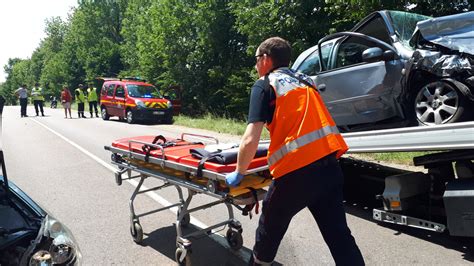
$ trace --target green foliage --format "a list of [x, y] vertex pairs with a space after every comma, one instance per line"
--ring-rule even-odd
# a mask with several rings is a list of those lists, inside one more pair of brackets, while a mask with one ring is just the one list
[[[0, 92], [11, 103], [16, 99], [10, 94], [24, 82], [30, 86], [39, 81], [48, 94], [58, 94], [62, 86], [66, 85], [73, 89], [80, 83], [95, 81], [98, 88], [102, 84], [95, 78], [103, 76], [110, 77], [139, 76], [164, 89], [177, 85], [182, 87], [183, 112], [191, 117], [210, 113], [219, 117], [229, 117], [244, 121], [247, 113], [250, 89], [257, 76], [254, 68], [255, 60], [253, 56], [258, 45], [265, 39], [272, 36], [280, 36], [292, 42], [294, 59], [303, 51], [317, 43], [320, 38], [330, 33], [350, 29], [364, 17], [374, 11], [384, 9], [405, 10], [407, 1], [382, 0], [363, 1], [359, 0], [308, 0], [290, 1], [256, 0], [206, 1], [186, 0], [79, 0], [77, 8], [72, 10], [66, 22], [55, 16], [46, 21], [46, 36], [29, 59], [11, 59], [4, 68], [8, 79], [0, 86]], [[472, 1], [457, 0], [453, 1], [412, 0], [412, 12], [428, 15], [438, 16], [455, 13], [471, 9]]]
[[[247, 126], [245, 122], [240, 120], [229, 118], [224, 118], [207, 113], [198, 118], [191, 117], [184, 115], [180, 115], [174, 118], [174, 124], [192, 128], [198, 128], [212, 131], [222, 133], [235, 135], [240, 136], [244, 133]], [[269, 133], [265, 128], [262, 132], [262, 139], [269, 139]]]

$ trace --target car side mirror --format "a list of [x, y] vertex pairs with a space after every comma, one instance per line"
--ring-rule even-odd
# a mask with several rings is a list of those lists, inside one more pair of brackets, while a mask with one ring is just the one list
[[363, 51], [362, 56], [362, 61], [370, 63], [383, 60], [383, 55], [384, 53], [382, 49], [378, 47], [371, 47], [373, 48], [369, 48]]
[[383, 52], [382, 59], [385, 61], [391, 61], [399, 58], [397, 54], [394, 51], [390, 50], [385, 50], [387, 51]]

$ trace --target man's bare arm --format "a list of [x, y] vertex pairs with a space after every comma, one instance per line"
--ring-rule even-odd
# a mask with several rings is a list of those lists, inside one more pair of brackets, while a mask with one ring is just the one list
[[263, 122], [252, 123], [248, 124], [245, 132], [243, 136], [240, 144], [236, 170], [241, 174], [245, 174], [247, 169], [255, 155], [257, 150], [261, 134], [264, 124]]

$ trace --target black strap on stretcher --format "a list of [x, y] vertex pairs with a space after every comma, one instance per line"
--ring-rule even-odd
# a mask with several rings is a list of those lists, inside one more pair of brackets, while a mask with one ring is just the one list
[[[238, 147], [233, 147], [235, 148], [225, 149], [221, 150], [221, 149], [211, 152], [208, 151], [203, 148], [190, 149], [191, 155], [195, 158], [200, 159], [197, 170], [196, 175], [198, 178], [202, 178], [202, 172], [204, 168], [206, 162], [213, 162], [221, 164], [229, 164], [237, 162]], [[267, 148], [263, 145], [258, 147], [256, 153], [254, 157], [256, 158], [266, 156], [267, 152]]]
[[251, 204], [245, 205], [245, 207], [235, 206], [241, 211], [243, 216], [249, 216], [250, 219], [252, 219], [252, 208], [253, 210], [255, 206], [255, 213], [258, 214], [259, 214], [259, 203], [258, 199], [257, 190], [251, 187], [246, 187], [246, 189], [249, 189], [253, 197], [254, 197], [255, 203]]
[[[249, 218], [252, 219], [252, 215], [251, 211], [255, 206], [255, 213], [258, 214], [259, 214], [259, 202], [257, 192], [257, 190], [252, 187], [246, 187], [246, 189], [249, 189], [252, 194], [255, 200], [255, 203], [246, 205], [244, 208], [238, 207], [242, 212], [242, 215], [246, 216], [249, 215]], [[270, 177], [264, 177], [264, 180], [260, 183], [264, 183]]]
[[[174, 141], [167, 141], [165, 137], [161, 135], [157, 135], [152, 142], [152, 144], [156, 144], [159, 145], [164, 148], [178, 146], [184, 146], [188, 145], [203, 144], [200, 142], [185, 143], [179, 144]], [[142, 146], [142, 150], [145, 154], [145, 162], [149, 162], [149, 158], [151, 151], [156, 150], [159, 148], [145, 144]], [[165, 159], [163, 153], [161, 158]], [[161, 141], [161, 143], [158, 142]]]
[[203, 156], [199, 162], [196, 174], [196, 177], [201, 178], [203, 177], [202, 172], [204, 168], [204, 165], [206, 161], [211, 160], [217, 156], [218, 152], [212, 152], [208, 154], [204, 156]]

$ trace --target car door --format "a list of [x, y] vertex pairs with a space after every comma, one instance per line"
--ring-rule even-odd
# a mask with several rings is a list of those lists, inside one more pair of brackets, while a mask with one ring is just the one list
[[123, 85], [119, 84], [118, 84], [115, 89], [115, 92], [112, 107], [113, 105], [113, 113], [111, 113], [111, 115], [123, 117], [125, 112], [125, 89]]
[[[322, 59], [323, 70], [314, 79], [318, 87], [324, 88], [321, 94], [336, 123], [341, 126], [348, 126], [369, 123], [373, 123], [393, 117], [400, 113], [396, 100], [399, 94], [400, 80], [403, 63], [399, 60], [384, 60], [380, 59], [374, 62], [367, 62], [363, 60], [362, 54], [369, 48], [378, 47], [385, 51], [390, 50], [396, 53], [396, 49], [389, 45], [390, 40], [381, 17], [375, 17], [357, 31], [365, 34], [353, 35], [341, 33], [333, 35], [338, 38], [336, 42], [331, 48], [330, 56]], [[331, 39], [330, 35], [324, 39]], [[382, 37], [382, 40], [373, 37]]]
[[101, 99], [100, 104], [105, 107], [108, 114], [111, 115], [113, 111], [114, 107], [113, 106], [113, 99], [115, 87], [115, 84], [111, 83], [103, 86], [101, 93]]

